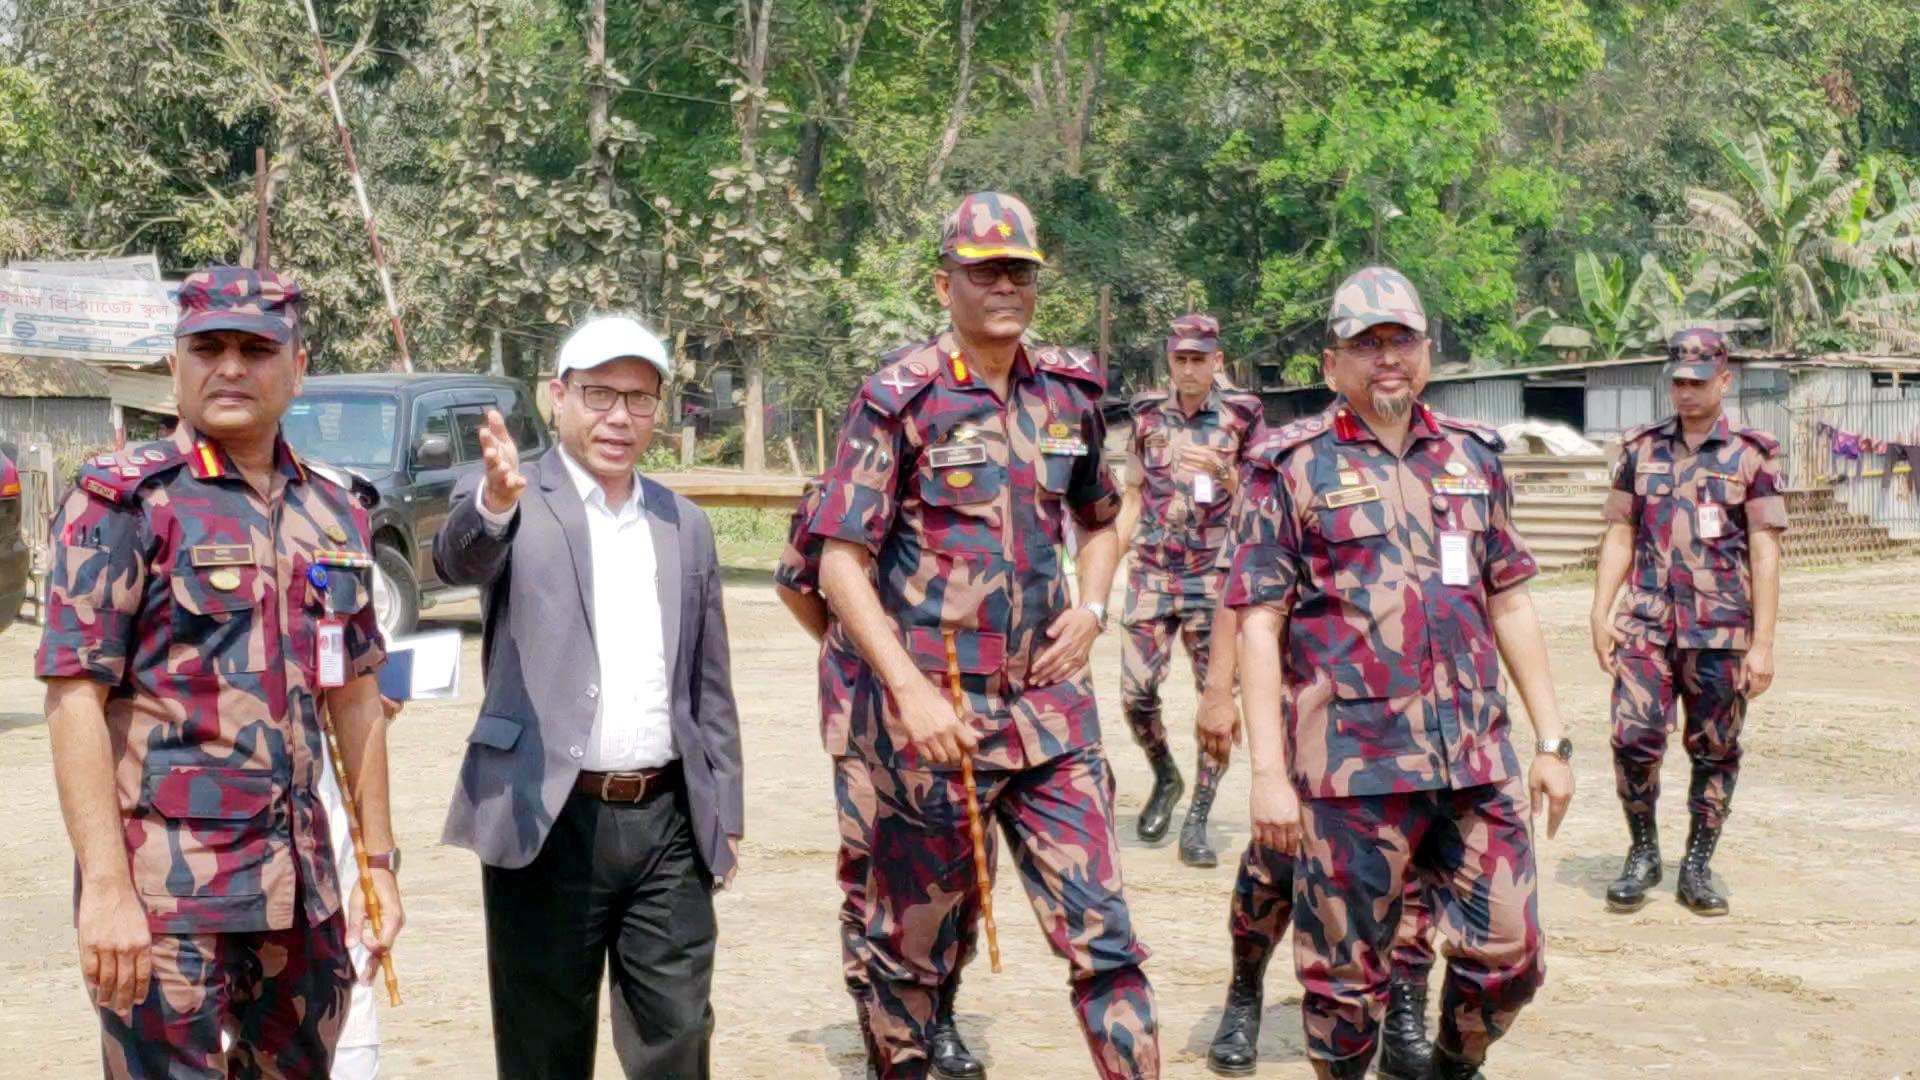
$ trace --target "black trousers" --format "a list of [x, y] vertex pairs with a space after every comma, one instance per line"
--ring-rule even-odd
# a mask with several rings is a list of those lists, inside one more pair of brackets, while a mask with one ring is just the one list
[[676, 786], [636, 804], [613, 804], [577, 794], [569, 798], [534, 862], [519, 870], [482, 866], [495, 1053], [500, 1080], [588, 1080], [594, 1073], [599, 995], [603, 971], [610, 969], [614, 1045], [626, 1076], [651, 1080], [705, 1080], [709, 1077], [710, 989], [717, 930], [709, 875], [697, 851], [682, 791]]

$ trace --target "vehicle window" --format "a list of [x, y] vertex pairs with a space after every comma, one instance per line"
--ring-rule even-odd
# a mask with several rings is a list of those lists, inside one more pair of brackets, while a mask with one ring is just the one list
[[486, 408], [475, 406], [453, 410], [452, 417], [458, 461], [473, 462], [483, 460], [483, 450], [479, 436], [486, 423]]
[[540, 419], [525, 395], [510, 389], [501, 389], [496, 394], [497, 408], [518, 449], [522, 452], [540, 448], [544, 445]]
[[415, 441], [430, 436], [451, 437], [451, 428], [448, 414], [441, 410], [435, 410], [427, 415], [419, 425], [420, 429]]
[[299, 455], [342, 467], [385, 470], [393, 467], [397, 446], [398, 401], [389, 396], [358, 394], [328, 394], [323, 392], [301, 396], [290, 405], [282, 423], [283, 435]]

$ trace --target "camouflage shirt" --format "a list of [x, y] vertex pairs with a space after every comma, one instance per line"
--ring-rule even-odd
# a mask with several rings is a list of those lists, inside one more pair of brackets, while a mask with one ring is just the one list
[[[1504, 444], [1493, 430], [1436, 413], [1419, 402], [1401, 457], [1391, 453], [1338, 401], [1327, 413], [1276, 429], [1249, 454], [1225, 602], [1232, 607], [1273, 605], [1287, 618], [1282, 650], [1286, 744], [1292, 779], [1303, 798], [1341, 797], [1466, 787], [1500, 781], [1519, 774], [1487, 603], [1488, 596], [1527, 581], [1538, 569], [1511, 522], [1511, 496], [1498, 455]], [[1442, 571], [1452, 545], [1456, 586]]]
[[330, 612], [345, 622], [345, 678], [377, 671], [384, 659], [371, 605], [369, 573], [367, 562], [370, 487], [356, 493], [302, 464], [284, 442], [278, 444], [269, 495], [257, 494], [219, 447], [181, 425], [173, 438], [89, 461], [51, 527], [47, 612], [35, 669], [40, 678], [88, 678], [109, 685], [106, 714], [132, 879], [156, 933], [272, 931], [293, 926], [297, 896], [311, 925], [326, 921], [341, 907], [325, 812], [315, 789], [322, 775], [317, 661], [319, 621]]
[[[1097, 403], [1105, 385], [1089, 354], [1055, 348], [1023, 349], [1017, 355], [1006, 402], [974, 374], [950, 333], [895, 354], [865, 383], [846, 425], [810, 526], [812, 534], [861, 544], [874, 554], [877, 592], [906, 650], [933, 681], [944, 684], [947, 667], [942, 630], [955, 630], [959, 661], [981, 743], [975, 759], [979, 768], [1022, 768], [1099, 740], [1098, 722], [1090, 681], [1084, 674], [1046, 687], [1027, 684], [1030, 663], [1049, 644], [1043, 630], [1069, 606], [1059, 551], [1069, 516], [1089, 529], [1111, 523], [1120, 499], [1101, 456], [1105, 428]], [[920, 767], [918, 753], [890, 726], [891, 699], [866, 665], [860, 664], [852, 694], [851, 739], [870, 748], [877, 761], [903, 768]]]
[[1777, 462], [1778, 442], [1764, 432], [1733, 428], [1723, 414], [1697, 450], [1688, 450], [1675, 416], [1627, 433], [1605, 510], [1606, 519], [1633, 527], [1633, 559], [1626, 605], [1615, 622], [1625, 633], [1685, 649], [1747, 649], [1751, 644], [1752, 616], [1749, 535], [1752, 529], [1786, 529], [1789, 523]]
[[[819, 682], [820, 735], [824, 749], [836, 758], [856, 751], [850, 740], [851, 708], [854, 685], [861, 666], [859, 654], [846, 636], [839, 620], [830, 616], [821, 643]], [[823, 490], [818, 480], [811, 482], [791, 518], [787, 540], [775, 572], [775, 583], [802, 594], [817, 594], [820, 590], [819, 577], [824, 538], [810, 532], [810, 524], [821, 503]]]
[[1196, 498], [1194, 472], [1177, 464], [1182, 448], [1198, 445], [1223, 452], [1229, 468], [1237, 472], [1248, 448], [1259, 434], [1263, 408], [1257, 396], [1212, 390], [1200, 408], [1189, 418], [1180, 408], [1176, 397], [1162, 390], [1138, 394], [1130, 405], [1135, 429], [1129, 441], [1128, 482], [1140, 477], [1142, 513], [1133, 538], [1128, 594], [1147, 592], [1218, 597], [1223, 575], [1214, 569], [1227, 545], [1232, 523], [1228, 486], [1217, 479], [1210, 480], [1211, 497], [1203, 503]]

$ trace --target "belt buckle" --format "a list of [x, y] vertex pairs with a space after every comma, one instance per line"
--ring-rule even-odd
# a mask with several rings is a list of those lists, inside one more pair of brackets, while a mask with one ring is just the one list
[[648, 786], [648, 779], [643, 772], [610, 772], [602, 776], [600, 797], [602, 801], [613, 801], [610, 796], [611, 785], [617, 780], [622, 781], [631, 779], [639, 781], [640, 789], [631, 800], [621, 800], [637, 803], [643, 800]]

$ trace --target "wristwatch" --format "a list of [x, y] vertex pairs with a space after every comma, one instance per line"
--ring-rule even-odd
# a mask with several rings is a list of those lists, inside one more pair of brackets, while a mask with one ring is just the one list
[[1089, 601], [1082, 604], [1081, 608], [1095, 615], [1100, 632], [1104, 632], [1108, 629], [1109, 619], [1105, 605], [1096, 601]]
[[1566, 737], [1562, 737], [1555, 739], [1539, 739], [1536, 748], [1538, 753], [1554, 755], [1564, 761], [1570, 761], [1573, 751], [1572, 741]]
[[396, 847], [385, 852], [367, 855], [366, 860], [367, 866], [371, 869], [384, 869], [397, 875], [400, 868], [401, 858], [401, 850]]

